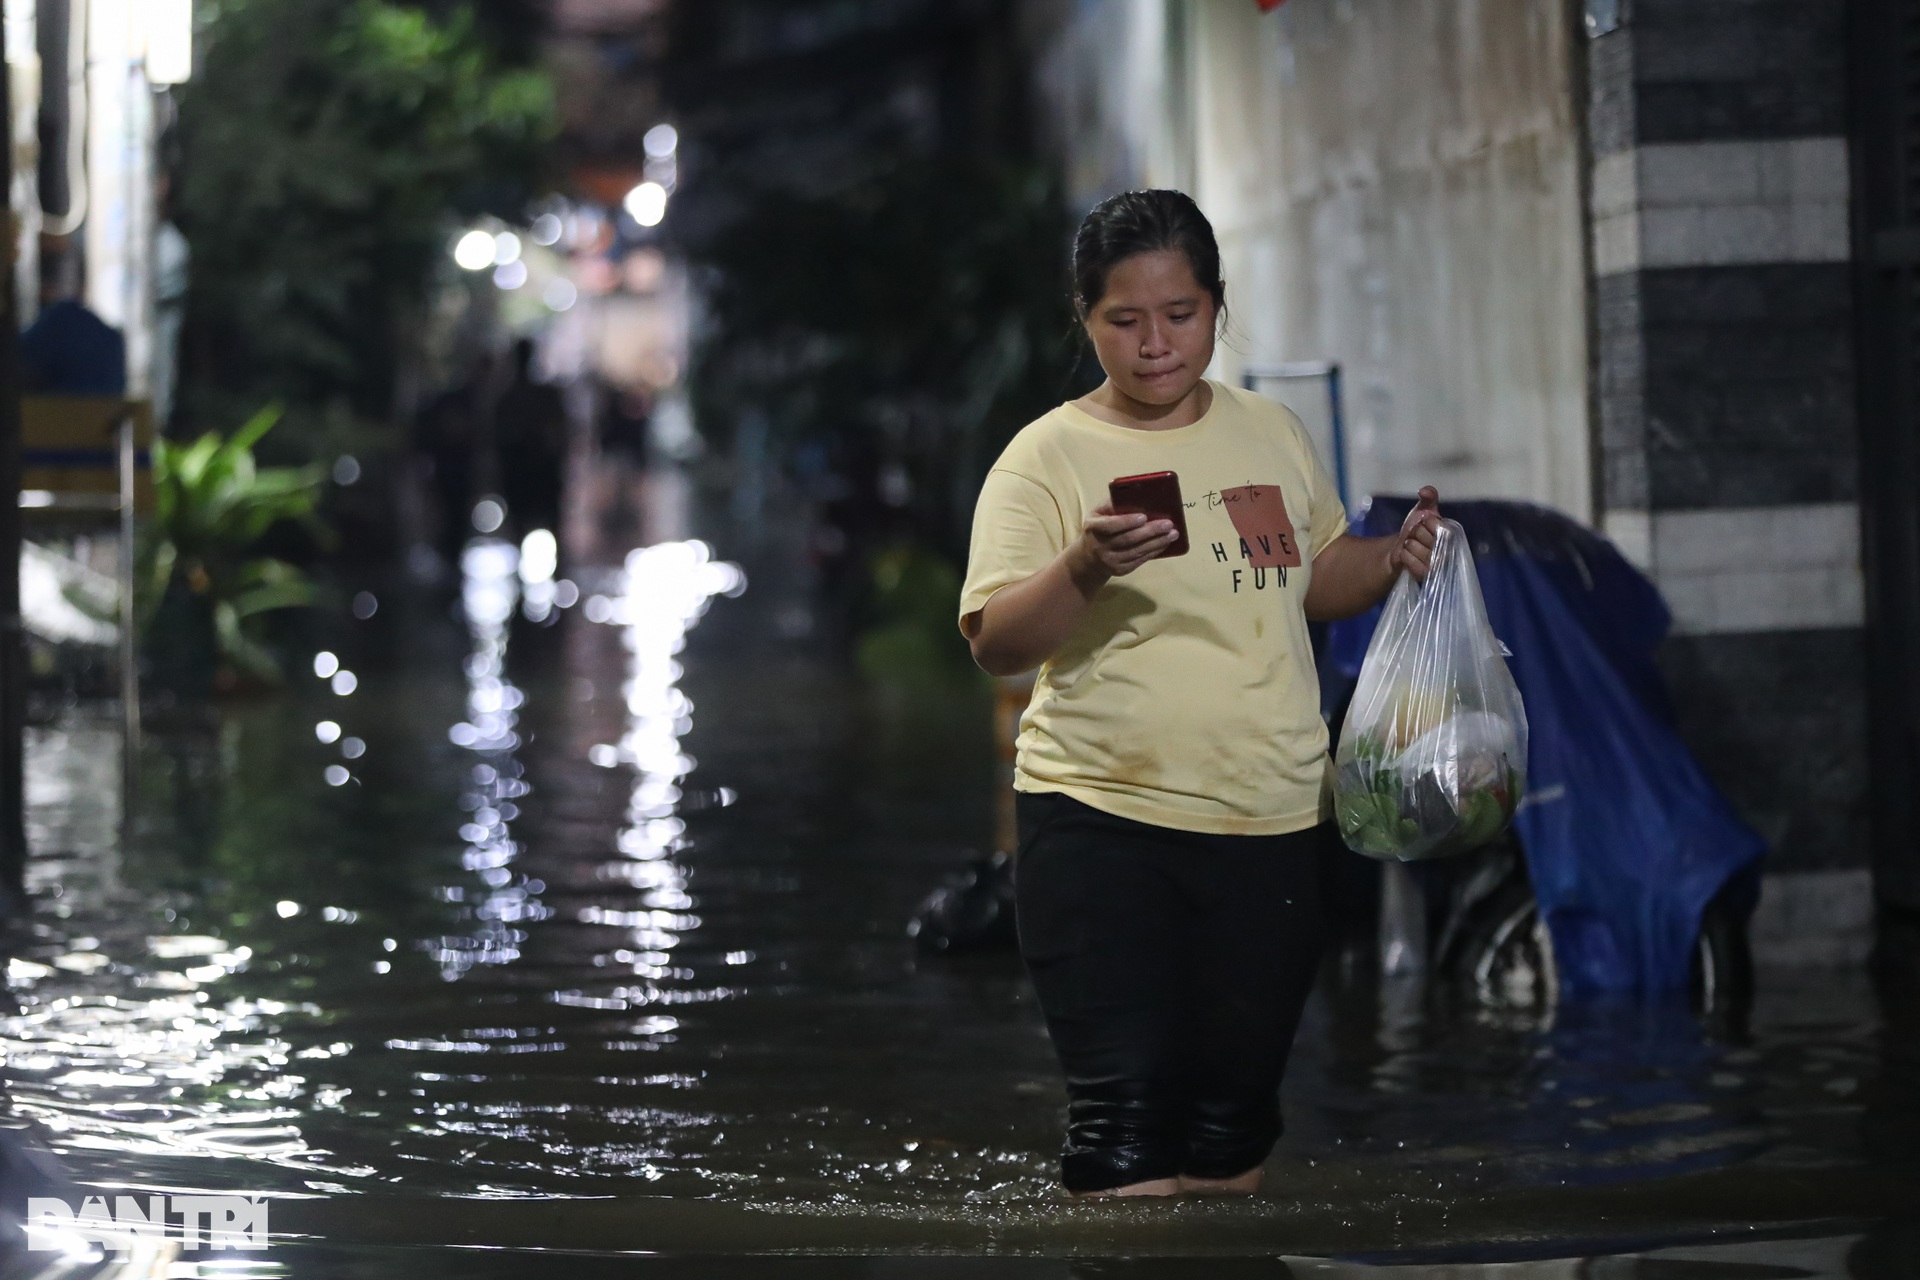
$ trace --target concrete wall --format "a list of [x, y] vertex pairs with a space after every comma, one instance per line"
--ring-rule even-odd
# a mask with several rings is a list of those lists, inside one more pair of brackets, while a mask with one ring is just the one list
[[1062, 163], [1069, 202], [1080, 213], [1118, 191], [1151, 186], [1189, 187], [1192, 144], [1184, 76], [1185, 5], [1177, 0], [1028, 0], [1020, 9], [1024, 40], [1030, 47], [1043, 106], [1040, 123], [1046, 142]]
[[1189, 7], [1196, 155], [1194, 192], [1215, 222], [1226, 254], [1234, 328], [1228, 366], [1306, 359], [1340, 360], [1348, 377], [1352, 492], [1406, 491], [1431, 481], [1446, 495], [1522, 498], [1551, 504], [1585, 519], [1591, 517], [1582, 199], [1566, 8], [1554, 0], [1307, 0], [1264, 15], [1254, 5], [1198, 2]]
[[1125, 186], [1176, 185], [1194, 193], [1222, 236], [1234, 326], [1220, 372], [1278, 361], [1336, 359], [1347, 369], [1354, 494], [1437, 483], [1444, 495], [1517, 497], [1547, 502], [1597, 523], [1658, 582], [1675, 615], [1664, 659], [1684, 737], [1736, 807], [1770, 843], [1769, 870], [1791, 874], [1793, 912], [1776, 882], [1760, 938], [1805, 935], [1815, 920], [1850, 921], [1835, 937], [1864, 928], [1867, 776], [1844, 41], [1845, 0], [1648, 0], [1575, 6], [1552, 0], [1293, 0], [1270, 15], [1237, 0], [1036, 0], [1030, 11], [1075, 200], [1083, 207]]
[[1036, 6], [1043, 76], [1074, 199], [1082, 208], [1127, 186], [1168, 185], [1191, 191], [1214, 222], [1225, 254], [1232, 323], [1218, 371], [1223, 377], [1282, 361], [1335, 360], [1345, 369], [1352, 492], [1405, 491], [1431, 481], [1449, 495], [1526, 498], [1591, 518], [1581, 167], [1566, 8], [1556, 0], [1296, 0], [1273, 14], [1229, 0], [1085, 0]]

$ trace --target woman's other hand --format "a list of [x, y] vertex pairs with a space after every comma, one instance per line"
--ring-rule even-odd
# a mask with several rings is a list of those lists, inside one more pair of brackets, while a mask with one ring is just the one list
[[1418, 500], [1408, 515], [1389, 552], [1389, 566], [1395, 577], [1402, 570], [1409, 572], [1418, 580], [1424, 581], [1429, 572], [1432, 553], [1436, 540], [1440, 516], [1437, 490], [1430, 485], [1419, 490]]
[[1172, 521], [1136, 513], [1116, 514], [1108, 504], [1094, 510], [1085, 523], [1079, 549], [1083, 566], [1105, 577], [1123, 577], [1167, 550], [1177, 541], [1178, 532]]

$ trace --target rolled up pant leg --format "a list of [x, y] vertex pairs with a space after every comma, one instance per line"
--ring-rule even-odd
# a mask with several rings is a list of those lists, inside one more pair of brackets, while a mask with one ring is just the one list
[[1093, 1192], [1176, 1175], [1184, 1162], [1186, 1117], [1183, 1090], [1189, 1033], [1184, 1015], [1191, 916], [1177, 873], [1179, 852], [1143, 825], [1111, 818], [1062, 795], [1020, 795], [1022, 839], [1016, 873], [1017, 911], [1021, 948], [1067, 1078], [1070, 1122], [1062, 1157], [1062, 1181], [1069, 1190]]

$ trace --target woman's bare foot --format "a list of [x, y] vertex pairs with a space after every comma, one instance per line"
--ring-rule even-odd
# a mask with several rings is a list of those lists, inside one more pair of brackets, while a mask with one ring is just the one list
[[1181, 1175], [1175, 1180], [1181, 1193], [1202, 1194], [1249, 1195], [1256, 1193], [1261, 1186], [1264, 1170], [1262, 1166], [1257, 1166], [1238, 1175], [1223, 1179], [1210, 1179]]
[[1081, 1192], [1068, 1191], [1069, 1198], [1080, 1199], [1107, 1198], [1141, 1196], [1170, 1196], [1178, 1194], [1184, 1189], [1185, 1178], [1170, 1177], [1143, 1181], [1116, 1188]]

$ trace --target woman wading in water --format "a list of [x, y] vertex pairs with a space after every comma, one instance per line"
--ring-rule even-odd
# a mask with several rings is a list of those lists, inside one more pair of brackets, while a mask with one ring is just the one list
[[[1185, 1191], [1254, 1192], [1281, 1129], [1277, 1089], [1323, 944], [1319, 873], [1337, 838], [1326, 818], [1327, 730], [1322, 720], [1306, 622], [1356, 615], [1380, 601], [1403, 568], [1424, 577], [1438, 518], [1436, 493], [1428, 488], [1397, 538], [1352, 537], [1337, 493], [1296, 416], [1277, 404], [1205, 377], [1225, 300], [1212, 227], [1189, 197], [1174, 191], [1134, 191], [1107, 200], [1086, 217], [1074, 243], [1074, 301], [1107, 380], [1024, 428], [995, 464], [978, 499], [960, 621], [978, 665], [994, 675], [1041, 669], [1019, 736], [1017, 906], [1020, 945], [1066, 1074], [1070, 1104], [1061, 1180], [1073, 1194], [1166, 1195]], [[1163, 470], [1177, 473], [1191, 551], [1160, 559], [1179, 537], [1171, 520], [1112, 511], [1107, 489], [1113, 479]]]

